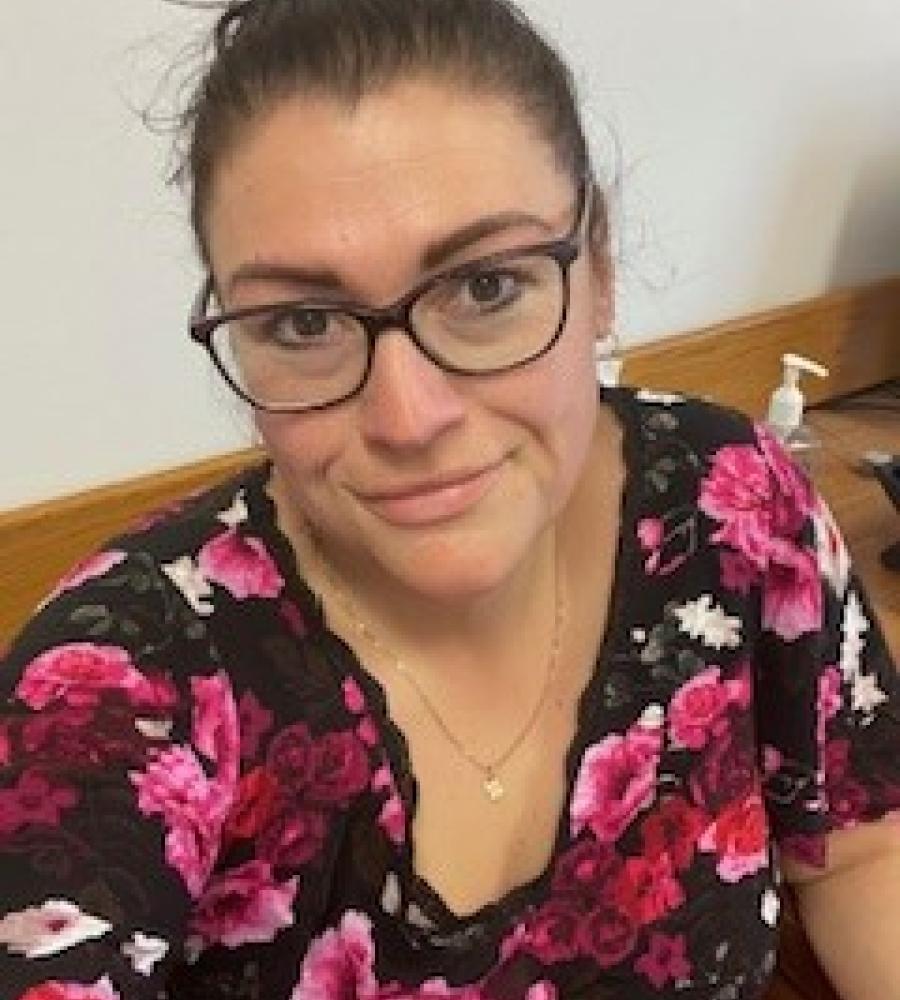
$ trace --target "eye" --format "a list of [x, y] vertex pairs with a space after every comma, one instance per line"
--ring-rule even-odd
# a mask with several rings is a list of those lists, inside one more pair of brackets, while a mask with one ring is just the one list
[[320, 308], [301, 308], [279, 309], [258, 316], [247, 325], [250, 333], [259, 341], [274, 347], [293, 348], [308, 348], [324, 345], [340, 335], [344, 325], [339, 314]]
[[486, 273], [473, 276], [467, 283], [467, 290], [473, 301], [483, 304], [490, 304], [509, 295], [515, 288], [515, 279], [510, 275], [504, 275], [500, 273]]
[[270, 334], [274, 340], [287, 346], [291, 346], [306, 341], [320, 340], [328, 334], [330, 326], [329, 315], [325, 310], [301, 309], [295, 309], [273, 318], [270, 330]]
[[502, 308], [516, 301], [523, 291], [523, 276], [511, 270], [490, 270], [472, 274], [459, 278], [455, 296], [459, 307], [485, 312]]

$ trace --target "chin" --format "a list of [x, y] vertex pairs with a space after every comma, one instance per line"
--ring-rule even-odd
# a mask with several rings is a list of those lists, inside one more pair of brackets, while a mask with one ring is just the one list
[[491, 594], [510, 579], [526, 554], [532, 547], [527, 540], [501, 536], [495, 530], [487, 539], [480, 532], [462, 536], [434, 533], [421, 537], [401, 551], [395, 550], [385, 554], [383, 567], [408, 588], [432, 600], [450, 603], [461, 602]]

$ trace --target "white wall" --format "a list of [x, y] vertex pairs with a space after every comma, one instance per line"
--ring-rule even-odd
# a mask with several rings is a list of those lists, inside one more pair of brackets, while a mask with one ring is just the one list
[[[626, 343], [693, 327], [900, 271], [900, 4], [893, 0], [531, 0], [524, 5], [561, 40], [577, 69], [598, 153], [612, 174], [619, 158], [620, 329]], [[0, 510], [239, 447], [247, 438], [247, 421], [215, 386], [201, 355], [185, 340], [184, 316], [199, 277], [185, 223], [183, 197], [165, 186], [169, 140], [146, 129], [133, 108], [147, 105], [176, 52], [208, 18], [152, 0], [31, 0], [0, 5], [0, 449]]]

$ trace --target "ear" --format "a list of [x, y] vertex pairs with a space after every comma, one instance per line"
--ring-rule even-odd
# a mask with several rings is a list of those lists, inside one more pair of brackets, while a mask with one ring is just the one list
[[613, 290], [613, 264], [607, 247], [591, 246], [588, 251], [590, 258], [591, 304], [592, 324], [598, 340], [602, 340], [612, 332], [615, 318], [615, 306]]

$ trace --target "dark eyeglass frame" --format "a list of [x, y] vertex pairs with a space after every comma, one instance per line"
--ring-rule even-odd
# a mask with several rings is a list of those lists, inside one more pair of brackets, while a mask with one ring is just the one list
[[[209, 316], [207, 310], [214, 291], [214, 279], [210, 273], [204, 281], [195, 299], [189, 318], [189, 337], [206, 350], [215, 366], [233, 391], [253, 408], [267, 412], [296, 413], [326, 409], [344, 402], [359, 393], [368, 380], [377, 339], [389, 330], [401, 330], [407, 334], [419, 350], [439, 368], [449, 373], [467, 376], [495, 374], [515, 369], [530, 363], [550, 351], [560, 338], [567, 322], [570, 302], [570, 268], [583, 249], [583, 225], [588, 212], [592, 182], [588, 176], [579, 181], [575, 221], [569, 232], [561, 238], [497, 252], [434, 274], [417, 285], [391, 305], [375, 309], [305, 299], [250, 306]], [[554, 259], [560, 268], [563, 292], [561, 314], [556, 330], [543, 347], [520, 360], [497, 368], [473, 370], [452, 366], [434, 353], [422, 340], [412, 324], [412, 312], [418, 301], [438, 283], [450, 279], [476, 275], [487, 267], [523, 256], [546, 256]], [[275, 405], [262, 403], [250, 397], [233, 378], [219, 357], [213, 342], [213, 334], [218, 327], [236, 320], [277, 310], [286, 313], [302, 309], [337, 311], [357, 319], [367, 338], [366, 366], [357, 385], [339, 398], [311, 405]]]

